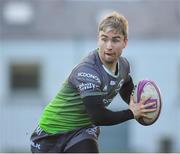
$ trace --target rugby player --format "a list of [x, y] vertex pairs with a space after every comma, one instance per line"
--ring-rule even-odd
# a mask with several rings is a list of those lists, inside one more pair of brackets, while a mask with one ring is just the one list
[[[128, 60], [122, 56], [123, 49], [127, 46], [128, 38], [128, 21], [123, 15], [117, 12], [112, 12], [106, 16], [100, 21], [98, 29], [98, 44], [97, 49], [94, 50], [75, 67], [62, 85], [58, 93], [48, 104], [45, 108], [40, 118], [38, 126], [32, 134], [31, 139], [31, 149], [32, 153], [41, 152], [45, 153], [50, 152], [56, 153], [61, 152], [78, 153], [82, 152], [87, 153], [93, 152], [95, 153], [99, 152], [97, 142], [100, 131], [99, 126], [115, 125], [133, 119], [138, 119], [140, 116], [147, 117], [146, 112], [152, 112], [156, 109], [146, 109], [147, 107], [155, 105], [152, 103], [146, 104], [143, 102], [136, 103], [131, 94], [132, 94], [134, 87], [133, 81], [130, 75], [130, 68]], [[118, 93], [128, 105], [128, 109], [116, 111], [111, 111], [107, 107]]]

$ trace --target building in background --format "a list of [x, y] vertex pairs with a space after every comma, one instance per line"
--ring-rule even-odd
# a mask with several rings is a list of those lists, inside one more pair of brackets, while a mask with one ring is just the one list
[[[161, 89], [163, 100], [163, 106], [161, 115], [158, 121], [151, 126], [147, 127], [142, 126], [134, 120], [129, 121], [119, 125], [108, 127], [102, 127], [99, 141], [101, 152], [180, 152], [180, 104], [179, 100], [180, 96], [180, 68], [180, 0], [161, 0], [157, 1], [149, 0], [129, 0], [108, 1], [59, 0], [0, 0], [0, 103], [0, 115], [1, 119], [0, 134], [0, 152], [29, 152], [30, 143], [29, 139], [32, 132], [37, 125], [38, 119], [48, 101], [55, 96], [61, 84], [72, 69], [88, 52], [96, 48], [97, 26], [99, 19], [106, 13], [113, 10], [121, 12], [126, 16], [129, 22], [129, 43], [123, 54], [131, 61], [132, 71], [132, 75], [137, 83], [139, 79], [149, 78], [155, 80]], [[116, 97], [110, 107], [114, 110], [128, 108], [119, 97]]]

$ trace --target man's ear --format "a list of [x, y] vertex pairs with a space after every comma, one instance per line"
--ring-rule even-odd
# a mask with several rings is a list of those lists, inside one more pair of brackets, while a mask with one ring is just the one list
[[126, 37], [124, 40], [124, 48], [126, 48], [128, 43], [128, 39]]

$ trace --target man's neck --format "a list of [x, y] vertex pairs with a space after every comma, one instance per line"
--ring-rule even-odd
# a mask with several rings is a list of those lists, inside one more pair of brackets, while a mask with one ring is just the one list
[[116, 73], [116, 69], [119, 68], [117, 66], [118, 62], [114, 63], [110, 64], [112, 63], [105, 64], [107, 63], [103, 63], [104, 66], [111, 72], [113, 73], [111, 74], [115, 74]]

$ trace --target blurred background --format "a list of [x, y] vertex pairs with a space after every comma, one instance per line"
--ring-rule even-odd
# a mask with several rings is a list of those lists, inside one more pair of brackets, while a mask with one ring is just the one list
[[[101, 134], [99, 140], [100, 152], [180, 152], [180, 0], [75, 0], [0, 0], [0, 115], [1, 119], [0, 130], [0, 152], [30, 152], [30, 135], [37, 125], [40, 116], [44, 108], [47, 104], [55, 95], [59, 89], [62, 83], [75, 65], [86, 55], [97, 47], [97, 26], [99, 21], [103, 15], [114, 10], [122, 13], [129, 20], [129, 39], [128, 46], [124, 51], [123, 56], [127, 57], [131, 64], [131, 72], [135, 83], [142, 79], [148, 78], [153, 80], [158, 84], [161, 89], [163, 104], [161, 115], [156, 123], [150, 126], [143, 126], [133, 120], [115, 126], [101, 127]], [[111, 110], [120, 110], [127, 107], [118, 95], [110, 106]]]

